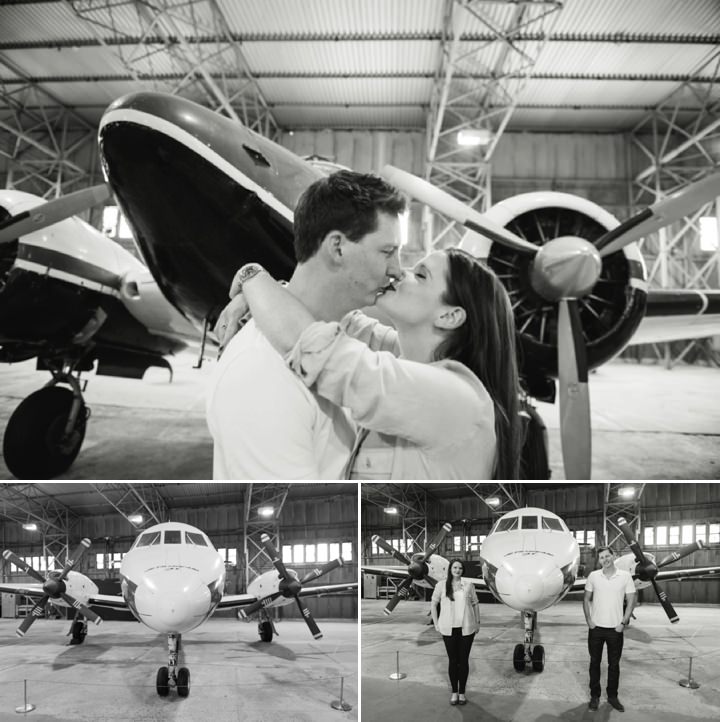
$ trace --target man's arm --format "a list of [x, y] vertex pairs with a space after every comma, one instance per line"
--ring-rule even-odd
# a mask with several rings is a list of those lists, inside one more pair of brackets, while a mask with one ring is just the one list
[[583, 609], [587, 624], [590, 629], [593, 629], [596, 625], [592, 622], [591, 617], [591, 611], [590, 604], [592, 600], [593, 596], [593, 591], [586, 588], [583, 601]]
[[629, 623], [632, 613], [636, 603], [637, 595], [634, 591], [631, 593], [626, 593], [625, 595], [626, 607], [622, 622], [623, 627], [626, 627]]

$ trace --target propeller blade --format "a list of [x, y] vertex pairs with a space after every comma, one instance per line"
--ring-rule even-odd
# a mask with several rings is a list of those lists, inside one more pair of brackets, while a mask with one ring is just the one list
[[78, 610], [91, 622], [97, 625], [102, 623], [102, 618], [86, 606], [71, 596], [65, 593], [61, 593], [60, 597], [73, 607]]
[[437, 580], [436, 580], [428, 575], [424, 575], [423, 579], [433, 587], [437, 584]]
[[14, 240], [33, 231], [40, 230], [93, 206], [105, 201], [112, 195], [109, 186], [102, 184], [96, 186], [80, 190], [44, 203], [29, 210], [18, 214], [0, 223], [0, 245]]
[[276, 599], [281, 596], [281, 592], [276, 592], [268, 596], [259, 599], [246, 607], [241, 607], [238, 611], [241, 617], [248, 618]]
[[42, 584], [47, 580], [31, 567], [21, 558], [8, 549], [3, 552], [3, 558], [10, 562], [30, 576]]
[[491, 240], [520, 253], [533, 255], [537, 252], [539, 247], [529, 242], [499, 225], [489, 220], [485, 216], [446, 192], [441, 190], [430, 183], [412, 174], [401, 170], [391, 165], [386, 165], [381, 172], [381, 176], [401, 190], [420, 201], [471, 230], [484, 236]]
[[44, 614], [45, 607], [49, 599], [49, 595], [44, 595], [32, 608], [30, 612], [23, 620], [16, 632], [16, 636], [23, 637], [35, 620]]
[[658, 598], [671, 623], [676, 623], [679, 621], [679, 617], [675, 611], [667, 595], [663, 589], [659, 587], [656, 581], [652, 578], [651, 582], [654, 588]]
[[698, 540], [698, 541], [692, 543], [681, 547], [678, 551], [672, 552], [664, 557], [657, 565], [658, 569], [686, 557], [702, 548], [703, 548], [703, 542]]
[[642, 211], [599, 238], [595, 245], [600, 252], [601, 257], [605, 257], [620, 250], [627, 245], [689, 214], [696, 209], [720, 195], [720, 172], [716, 172], [679, 190], [671, 195], [649, 206]]
[[314, 639], [319, 639], [323, 636], [312, 615], [308, 608], [304, 604], [296, 595], [295, 600], [300, 611]]
[[342, 559], [338, 558], [327, 563], [321, 567], [314, 569], [308, 573], [300, 580], [300, 584], [303, 585], [307, 582], [314, 580], [335, 569], [343, 565]]
[[435, 552], [452, 528], [451, 524], [445, 523], [435, 536], [430, 544], [426, 548], [423, 554], [422, 561], [426, 561], [431, 554]]
[[274, 547], [268, 534], [261, 534], [261, 541], [273, 564], [280, 576], [281, 580], [290, 579], [290, 577], [284, 564]]
[[64, 581], [69, 571], [71, 571], [81, 558], [85, 552], [91, 545], [91, 541], [87, 538], [83, 538], [72, 556], [67, 558], [66, 563], [60, 575], [59, 579]]
[[413, 581], [412, 578], [409, 577], [403, 580], [403, 581], [397, 589], [395, 594], [387, 604], [383, 611], [385, 615], [390, 615], [399, 602], [401, 598], [403, 598], [406, 590], [409, 588]]
[[562, 452], [566, 479], [571, 480], [578, 479], [589, 480], [591, 472], [591, 433], [587, 359], [577, 301], [573, 299], [561, 299], [559, 305], [558, 330], [558, 362], [560, 393], [560, 423]]
[[647, 565], [648, 561], [645, 556], [636, 539], [634, 538], [631, 530], [625, 519], [621, 517], [618, 520], [618, 525], [636, 559], [643, 565]]
[[402, 553], [396, 550], [377, 534], [372, 537], [372, 542], [373, 542], [382, 549], [393, 556], [398, 561], [406, 565], [410, 565], [411, 561]]

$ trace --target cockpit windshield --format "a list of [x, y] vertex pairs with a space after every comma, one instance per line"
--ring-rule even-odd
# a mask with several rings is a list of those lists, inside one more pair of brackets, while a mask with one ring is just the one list
[[499, 532], [515, 530], [518, 528], [518, 517], [512, 517], [500, 519], [497, 523], [495, 527], [492, 531], [495, 532]]
[[138, 547], [142, 547], [160, 544], [161, 540], [161, 531], [150, 531], [142, 534], [137, 540], [135, 546]]
[[538, 529], [538, 517], [534, 515], [532, 516], [528, 515], [524, 515], [521, 517], [522, 529]]
[[181, 530], [166, 530], [164, 533], [164, 544], [181, 544]]
[[548, 517], [542, 516], [542, 528], [547, 529], [560, 531], [564, 531], [561, 521], [559, 519]]
[[197, 533], [189, 532], [185, 532], [185, 543], [188, 544], [200, 546], [207, 546], [207, 543], [205, 539], [201, 534]]

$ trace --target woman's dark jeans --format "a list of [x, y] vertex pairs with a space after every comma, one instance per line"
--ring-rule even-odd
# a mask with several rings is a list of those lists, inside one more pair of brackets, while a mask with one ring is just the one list
[[448, 668], [448, 673], [453, 693], [457, 693], [464, 694], [469, 671], [469, 656], [475, 633], [463, 636], [461, 627], [453, 627], [451, 636], [442, 635], [448, 656], [449, 661]]

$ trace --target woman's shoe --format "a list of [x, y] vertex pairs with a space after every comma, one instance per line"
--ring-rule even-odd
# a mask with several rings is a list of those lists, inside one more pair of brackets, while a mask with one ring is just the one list
[[459, 694], [458, 699], [458, 704], [460, 705], [464, 705], [468, 702], [467, 701], [464, 694]]
[[450, 700], [450, 705], [458, 705], [459, 702], [457, 693], [452, 693]]

